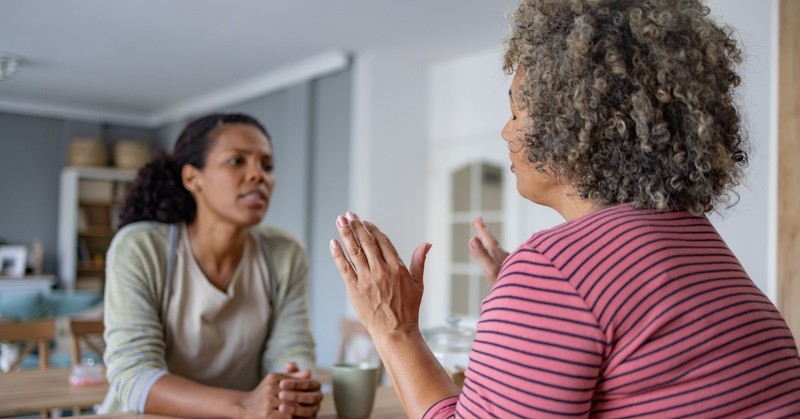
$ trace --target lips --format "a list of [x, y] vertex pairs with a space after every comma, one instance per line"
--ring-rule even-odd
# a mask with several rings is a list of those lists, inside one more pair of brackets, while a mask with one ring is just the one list
[[267, 193], [263, 191], [259, 190], [253, 190], [241, 195], [240, 194], [240, 199], [246, 203], [258, 205], [262, 205], [266, 204], [267, 200], [268, 200]]

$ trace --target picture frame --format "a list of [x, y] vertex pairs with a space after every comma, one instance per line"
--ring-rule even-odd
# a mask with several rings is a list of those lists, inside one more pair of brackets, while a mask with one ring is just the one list
[[0, 276], [20, 277], [24, 276], [27, 262], [27, 247], [20, 245], [0, 245]]

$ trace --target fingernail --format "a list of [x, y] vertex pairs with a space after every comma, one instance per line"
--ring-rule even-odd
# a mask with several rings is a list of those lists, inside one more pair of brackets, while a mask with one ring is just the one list
[[357, 215], [353, 212], [352, 211], [348, 211], [346, 215], [347, 215], [347, 218], [351, 221], [355, 221], [359, 219]]
[[363, 221], [364, 226], [368, 229], [372, 229], [374, 226], [371, 222], [367, 221]]
[[341, 227], [345, 227], [348, 225], [348, 221], [345, 217], [340, 215], [340, 216], [337, 217], [337, 225]]
[[335, 239], [331, 239], [330, 243], [329, 244], [331, 250], [336, 250], [338, 247], [338, 243]]
[[281, 400], [287, 400], [288, 398], [288, 394], [285, 392], [279, 392], [278, 397]]

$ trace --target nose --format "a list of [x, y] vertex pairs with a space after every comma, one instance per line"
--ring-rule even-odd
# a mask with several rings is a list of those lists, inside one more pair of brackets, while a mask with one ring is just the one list
[[501, 131], [501, 138], [506, 142], [509, 147], [511, 146], [511, 143], [514, 138], [514, 135], [511, 118], [506, 123]]
[[264, 171], [262, 167], [260, 162], [255, 162], [252, 164], [248, 165], [247, 178], [249, 181], [260, 182], [264, 182]]

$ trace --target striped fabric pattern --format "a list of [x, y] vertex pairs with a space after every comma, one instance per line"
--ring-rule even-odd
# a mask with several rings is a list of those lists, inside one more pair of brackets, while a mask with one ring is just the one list
[[518, 417], [527, 418], [552, 417], [800, 417], [800, 360], [792, 335], [775, 307], [754, 284], [708, 220], [682, 212], [655, 213], [619, 204], [534, 235], [507, 259], [489, 296], [485, 299], [462, 394], [431, 406], [425, 417]]

